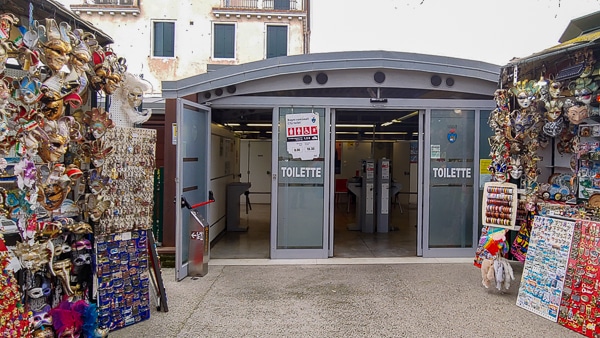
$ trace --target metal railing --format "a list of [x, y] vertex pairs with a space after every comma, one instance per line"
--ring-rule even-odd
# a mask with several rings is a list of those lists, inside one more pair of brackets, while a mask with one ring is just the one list
[[298, 10], [298, 0], [221, 0], [221, 8], [242, 9], [255, 9], [278, 10]]
[[126, 6], [137, 6], [138, 4], [138, 0], [88, 0], [86, 4], [99, 5], [107, 5]]

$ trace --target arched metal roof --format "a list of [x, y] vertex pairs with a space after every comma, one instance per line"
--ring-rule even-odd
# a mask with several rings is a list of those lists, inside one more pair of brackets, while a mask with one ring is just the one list
[[[220, 88], [224, 88], [254, 81], [310, 72], [343, 71], [354, 71], [370, 69], [417, 72], [447, 76], [453, 76], [469, 78], [486, 82], [498, 83], [500, 66], [479, 61], [432, 55], [400, 52], [382, 51], [353, 51], [349, 52], [339, 52], [307, 54], [274, 58], [238, 65], [225, 67], [206, 73], [175, 81], [162, 81], [162, 94], [164, 98], [179, 98]], [[281, 87], [279, 82], [279, 89], [286, 89]]]

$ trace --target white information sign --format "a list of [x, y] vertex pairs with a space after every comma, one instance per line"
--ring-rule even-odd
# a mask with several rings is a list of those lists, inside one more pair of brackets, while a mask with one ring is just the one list
[[431, 145], [431, 159], [440, 159], [441, 153], [441, 149], [440, 145]]
[[298, 114], [292, 114], [286, 115], [286, 125], [287, 147], [288, 153], [292, 155], [294, 159], [309, 160], [319, 157], [320, 153], [319, 128], [319, 117], [317, 113], [302, 113]]

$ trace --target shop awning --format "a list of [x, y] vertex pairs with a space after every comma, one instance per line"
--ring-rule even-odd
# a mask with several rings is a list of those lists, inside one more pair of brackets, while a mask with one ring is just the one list
[[584, 67], [585, 59], [589, 60], [589, 56], [581, 56], [591, 50], [596, 60], [600, 57], [600, 11], [592, 13], [572, 20], [559, 40], [560, 43], [528, 56], [519, 58], [514, 58], [501, 68], [501, 74], [499, 85], [504, 88], [509, 87], [516, 80], [520, 81], [526, 79], [538, 79], [542, 76], [557, 79], [568, 79], [579, 76]]
[[[59, 22], [67, 22], [73, 28], [80, 28], [95, 35], [97, 41], [103, 46], [114, 43], [113, 39], [107, 34], [96, 27], [91, 23], [83, 19], [76, 15], [56, 0], [35, 1], [35, 2], [20, 0], [5, 0], [0, 2], [0, 7], [3, 13], [13, 13], [22, 19], [29, 17], [29, 4], [33, 3], [33, 13], [34, 19], [49, 18], [53, 18]], [[26, 25], [26, 22], [21, 22], [21, 24]]]

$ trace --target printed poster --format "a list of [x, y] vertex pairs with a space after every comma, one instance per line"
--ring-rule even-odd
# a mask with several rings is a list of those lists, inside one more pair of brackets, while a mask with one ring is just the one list
[[300, 113], [298, 114], [290, 114], [286, 115], [286, 126], [287, 148], [288, 153], [295, 159], [310, 160], [320, 157], [319, 124], [319, 118], [318, 113]]
[[516, 305], [552, 321], [557, 322], [560, 307], [573, 235], [576, 222], [547, 217], [535, 216], [532, 228], [527, 255], [525, 261]]

